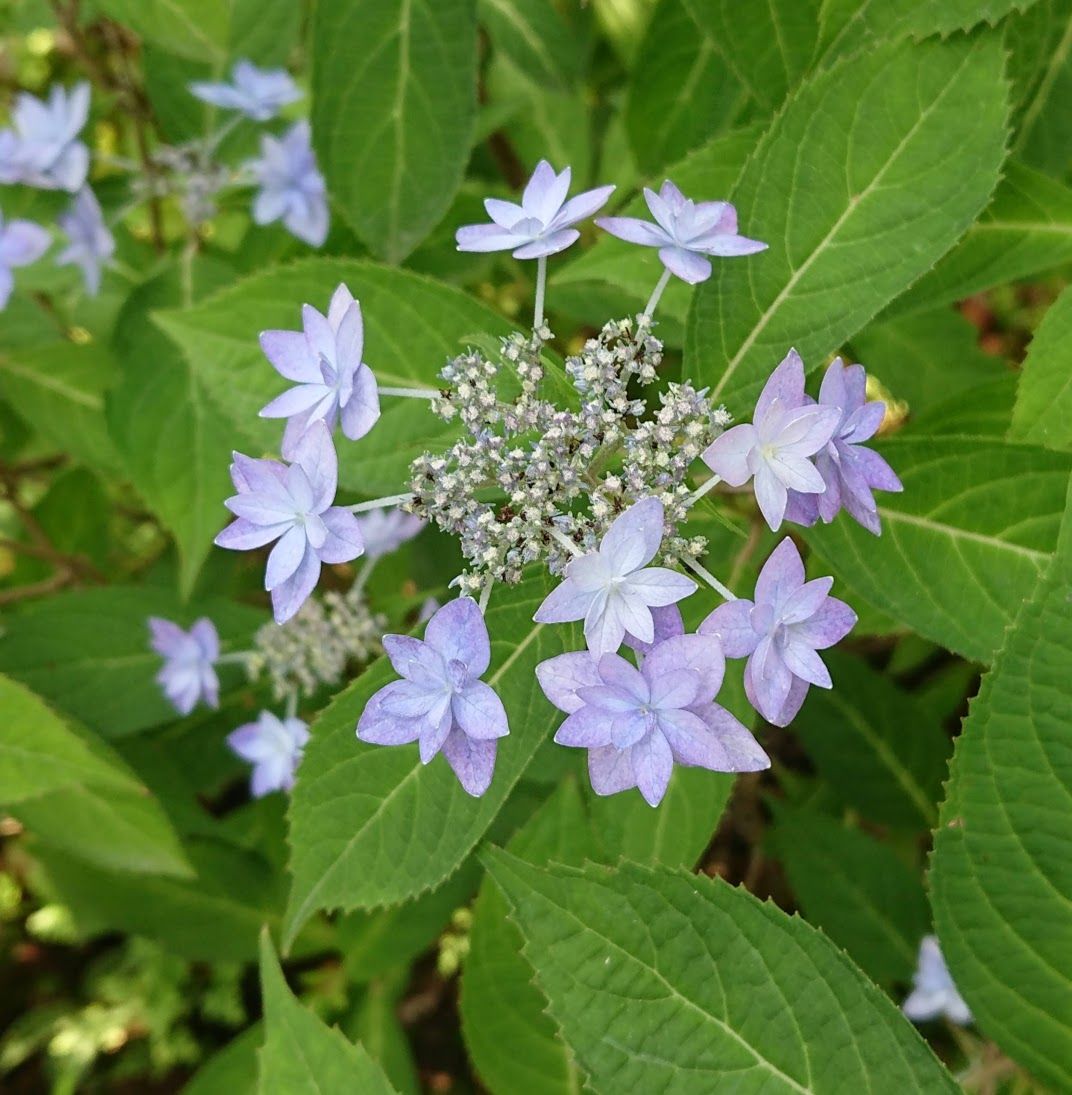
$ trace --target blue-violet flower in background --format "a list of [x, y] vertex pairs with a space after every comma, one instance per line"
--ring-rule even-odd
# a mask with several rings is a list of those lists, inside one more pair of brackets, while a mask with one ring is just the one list
[[13, 269], [33, 263], [43, 255], [49, 246], [51, 239], [48, 231], [36, 223], [24, 220], [5, 221], [0, 214], [0, 311], [6, 306], [14, 287]]
[[337, 484], [338, 458], [325, 423], [317, 422], [310, 426], [295, 449], [293, 461], [289, 466], [273, 460], [254, 459], [235, 452], [230, 474], [238, 493], [224, 503], [237, 518], [214, 539], [219, 547], [248, 551], [278, 540], [267, 559], [265, 586], [271, 596], [276, 621], [280, 624], [293, 617], [317, 584], [322, 563], [336, 564], [350, 561], [361, 555], [364, 547], [356, 519], [349, 510], [333, 505]]
[[919, 950], [917, 968], [913, 975], [913, 990], [903, 1003], [902, 1010], [909, 1019], [915, 1022], [929, 1021], [943, 1015], [955, 1024], [966, 1025], [972, 1022], [971, 1011], [955, 986], [939, 946], [938, 940], [932, 934], [923, 938]]
[[276, 116], [281, 108], [299, 99], [301, 93], [291, 76], [286, 71], [278, 69], [261, 69], [247, 60], [238, 60], [233, 67], [231, 82], [194, 82], [189, 85], [190, 92], [200, 100], [229, 110], [234, 110], [255, 121], [264, 122]]
[[290, 460], [301, 438], [311, 423], [322, 420], [331, 432], [341, 418], [342, 432], [353, 441], [367, 434], [379, 417], [380, 409], [376, 380], [369, 366], [363, 362], [363, 323], [360, 305], [345, 286], [341, 283], [334, 292], [326, 317], [310, 304], [302, 307], [303, 331], [269, 330], [260, 335], [260, 346], [273, 366], [283, 377], [298, 383], [267, 404], [260, 412], [261, 417], [288, 418], [281, 449], [283, 457]]
[[805, 493], [822, 493], [826, 488], [826, 483], [810, 458], [829, 442], [842, 416], [838, 408], [816, 405], [804, 395], [804, 363], [792, 349], [771, 375], [757, 400], [752, 423], [736, 425], [722, 433], [701, 455], [710, 469], [732, 486], [740, 487], [753, 477], [756, 501], [771, 530], [778, 530], [785, 515], [790, 490]]
[[465, 597], [453, 600], [435, 612], [426, 625], [424, 641], [409, 636], [385, 635], [382, 644], [393, 666], [403, 679], [380, 688], [368, 701], [357, 725], [357, 738], [373, 744], [394, 745], [418, 742], [421, 762], [427, 765], [441, 750], [464, 788], [471, 795], [480, 797], [491, 783], [499, 738], [509, 733], [506, 711], [494, 690], [480, 679], [490, 665], [490, 640], [482, 613], [473, 599]]
[[67, 237], [69, 245], [55, 258], [58, 265], [77, 265], [81, 268], [87, 293], [93, 297], [99, 292], [103, 267], [115, 252], [115, 241], [103, 218], [99, 203], [89, 187], [82, 187], [67, 210], [58, 216], [58, 225]]
[[834, 645], [850, 632], [858, 617], [847, 604], [828, 595], [834, 581], [829, 576], [806, 582], [804, 566], [798, 550], [790, 539], [785, 537], [766, 561], [756, 581], [755, 600], [735, 599], [716, 608], [700, 625], [699, 633], [717, 636], [727, 657], [735, 658], [748, 657], [743, 680], [749, 701], [769, 723], [786, 726], [798, 713], [810, 685], [832, 688], [830, 675], [816, 651]]
[[392, 552], [417, 535], [425, 525], [424, 520], [399, 508], [371, 510], [357, 516], [358, 522], [365, 545], [365, 556], [369, 559], [377, 559]]
[[51, 88], [47, 102], [27, 93], [17, 95], [12, 115], [13, 128], [0, 132], [0, 182], [25, 184], [42, 189], [62, 189], [74, 193], [84, 186], [89, 166], [89, 150], [77, 137], [87, 121], [90, 99], [90, 85], [84, 82], [76, 85], [69, 93], [59, 84]]
[[269, 711], [262, 711], [255, 722], [244, 724], [227, 736], [227, 744], [235, 754], [253, 765], [251, 780], [251, 793], [255, 798], [276, 790], [289, 790], [293, 787], [296, 771], [309, 736], [307, 724], [292, 715], [281, 719]]
[[711, 277], [712, 265], [707, 256], [728, 257], [749, 255], [765, 250], [768, 244], [738, 234], [737, 214], [733, 205], [723, 201], [696, 202], [686, 198], [672, 182], [665, 180], [658, 194], [648, 188], [644, 189], [645, 200], [656, 223], [630, 217], [605, 217], [596, 219], [597, 225], [616, 237], [639, 245], [657, 248], [663, 265], [675, 275], [691, 285]]
[[861, 444], [876, 435], [885, 415], [885, 404], [880, 401], [866, 401], [866, 371], [860, 364], [846, 365], [837, 357], [828, 368], [821, 386], [817, 405], [838, 408], [840, 420], [830, 441], [815, 455], [815, 465], [827, 487], [821, 494], [804, 494], [791, 490], [785, 515], [787, 519], [810, 527], [819, 517], [828, 524], [843, 507], [864, 527], [876, 535], [881, 535], [881, 524], [872, 490], [899, 492], [903, 490], [902, 482], [882, 456]]
[[636, 786], [650, 806], [657, 806], [666, 792], [674, 763], [726, 772], [755, 771], [770, 767], [770, 760], [749, 731], [726, 710], [714, 702], [723, 679], [725, 662], [718, 640], [710, 635], [678, 635], [662, 640], [642, 657], [639, 670], [618, 654], [605, 654], [598, 659], [585, 652], [561, 655], [537, 665], [537, 677], [549, 701], [568, 714], [555, 736], [556, 743], [587, 749], [590, 778], [596, 794], [608, 795]]
[[590, 650], [597, 656], [618, 650], [627, 634], [647, 644], [654, 640], [653, 608], [675, 603], [695, 591], [697, 585], [685, 575], [665, 567], [646, 567], [660, 549], [664, 531], [664, 510], [657, 498], [644, 498], [627, 509], [615, 519], [596, 550], [573, 559], [566, 568], [564, 580], [545, 599], [534, 616], [535, 622], [554, 623], [584, 620], [584, 633]]
[[172, 621], [152, 616], [148, 621], [152, 648], [166, 661], [156, 678], [168, 699], [182, 716], [189, 715], [201, 698], [211, 707], [218, 707], [219, 682], [214, 666], [219, 658], [220, 650], [217, 630], [208, 618], [198, 619], [187, 632]]
[[325, 183], [318, 169], [311, 143], [310, 128], [307, 121], [296, 122], [280, 139], [266, 134], [261, 137], [261, 157], [246, 164], [260, 188], [254, 200], [252, 215], [257, 224], [264, 225], [281, 219], [288, 231], [311, 246], [320, 247], [327, 236], [329, 220]]
[[571, 179], [571, 167], [557, 174], [546, 160], [541, 160], [524, 190], [521, 204], [490, 198], [485, 200], [485, 208], [494, 223], [460, 227], [455, 234], [459, 251], [486, 252], [510, 250], [516, 259], [537, 259], [560, 252], [574, 243], [580, 235], [573, 225], [591, 216], [604, 205], [615, 187], [603, 186], [587, 191], [567, 200]]

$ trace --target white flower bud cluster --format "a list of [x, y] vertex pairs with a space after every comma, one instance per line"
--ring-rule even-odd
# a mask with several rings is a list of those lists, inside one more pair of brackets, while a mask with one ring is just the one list
[[270, 622], [259, 629], [254, 638], [254, 653], [247, 663], [251, 677], [267, 674], [276, 700], [282, 699], [295, 691], [310, 695], [322, 686], [335, 686], [340, 683], [348, 665], [364, 663], [381, 653], [380, 637], [387, 626], [387, 617], [371, 611], [361, 591], [340, 593], [332, 591], [324, 594], [322, 599], [309, 598], [293, 618], [281, 625]]
[[[541, 558], [558, 575], [571, 559], [559, 537], [568, 537], [583, 551], [592, 550], [616, 516], [638, 499], [655, 495], [665, 504], [668, 522], [665, 554], [704, 553], [704, 542], [676, 537], [676, 525], [685, 518], [690, 491], [686, 482], [689, 466], [731, 420], [723, 408], [716, 408], [689, 384], [671, 384], [655, 408], [629, 387], [653, 383], [662, 360], [663, 344], [652, 335], [647, 316], [612, 321], [565, 362], [564, 377], [541, 359], [552, 334], [545, 324], [527, 336], [516, 334], [502, 340], [498, 365], [472, 348], [450, 361], [441, 373], [445, 388], [432, 407], [445, 421], [460, 420], [467, 432], [444, 453], [425, 453], [412, 464], [410, 510], [457, 537], [470, 569], [456, 581], [463, 593], [477, 593], [489, 579], [510, 583], [519, 582], [524, 566]], [[544, 398], [551, 391], [562, 395], [563, 408]]]

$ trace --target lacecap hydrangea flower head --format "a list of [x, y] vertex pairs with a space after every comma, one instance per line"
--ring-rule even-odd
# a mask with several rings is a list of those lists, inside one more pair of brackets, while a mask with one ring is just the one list
[[[863, 368], [833, 362], [815, 400], [806, 393], [805, 363], [792, 349], [773, 369], [748, 421], [740, 424], [691, 382], [663, 380], [655, 312], [670, 275], [695, 284], [710, 276], [717, 261], [762, 261], [763, 242], [741, 234], [732, 204], [687, 198], [670, 182], [644, 194], [655, 222], [613, 216], [599, 223], [621, 238], [658, 249], [665, 268], [642, 312], [609, 321], [556, 368], [545, 353], [554, 336], [543, 316], [547, 258], [578, 242], [581, 224], [606, 204], [614, 187], [598, 186], [569, 197], [573, 174], [540, 161], [517, 203], [488, 198], [489, 223], [458, 229], [458, 248], [537, 260], [533, 328], [502, 338], [497, 354], [468, 346], [442, 366], [435, 386], [401, 389], [381, 386], [367, 363], [361, 303], [342, 285], [328, 304], [302, 301], [302, 331], [265, 331], [261, 344], [272, 367], [293, 384], [261, 412], [287, 420], [280, 441], [285, 463], [236, 455], [232, 473], [238, 493], [226, 503], [237, 519], [217, 538], [220, 545], [247, 551], [273, 544], [265, 576], [277, 619], [300, 646], [283, 644], [304, 667], [295, 680], [337, 679], [342, 661], [333, 658], [330, 675], [301, 654], [301, 641], [324, 649], [328, 616], [309, 599], [323, 566], [363, 559], [347, 597], [348, 622], [375, 581], [375, 563], [427, 524], [457, 539], [465, 566], [449, 585], [457, 595], [422, 612], [412, 634], [387, 634], [379, 641], [397, 677], [373, 692], [356, 722], [356, 737], [366, 744], [413, 748], [422, 764], [448, 763], [466, 793], [479, 797], [492, 784], [498, 751], [511, 749], [510, 712], [496, 691], [495, 639], [509, 665], [513, 635], [490, 636], [484, 611], [501, 590], [543, 568], [550, 589], [535, 611], [534, 627], [581, 624], [585, 646], [545, 660], [535, 670], [542, 692], [566, 716], [554, 735], [558, 744], [587, 750], [593, 789], [603, 795], [635, 788], [653, 806], [665, 797], [675, 765], [729, 772], [762, 770], [771, 761], [745, 721], [718, 703], [727, 658], [744, 659], [745, 694], [759, 716], [780, 727], [794, 718], [809, 688], [833, 686], [819, 652], [846, 637], [856, 620], [852, 609], [832, 595], [832, 578], [807, 579], [794, 541], [784, 538], [762, 566], [752, 599], [740, 597], [707, 567], [707, 541], [688, 523], [695, 504], [721, 505], [720, 486], [754, 488], [756, 517], [776, 529], [786, 520], [830, 520], [842, 506], [870, 528], [878, 521], [872, 490], [901, 486], [882, 458], [864, 446], [882, 422], [882, 405], [865, 401]], [[452, 426], [455, 438], [417, 457], [399, 493], [345, 505], [337, 502], [336, 424], [359, 467], [363, 440], [377, 428], [382, 400], [424, 399], [431, 415]], [[272, 725], [242, 736], [251, 742], [282, 741]], [[687, 601], [700, 630], [687, 633], [679, 606]], [[277, 656], [272, 680], [287, 681]], [[570, 398], [550, 397], [565, 384]]]

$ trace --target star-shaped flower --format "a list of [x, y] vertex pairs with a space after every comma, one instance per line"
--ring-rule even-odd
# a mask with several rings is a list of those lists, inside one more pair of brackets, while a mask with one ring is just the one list
[[253, 205], [252, 214], [255, 222], [261, 226], [281, 219], [288, 231], [311, 246], [320, 247], [327, 237], [329, 220], [325, 184], [316, 164], [308, 121], [301, 120], [278, 139], [266, 134], [261, 137], [261, 158], [247, 162], [247, 166], [260, 188]]
[[188, 715], [202, 698], [211, 707], [218, 707], [219, 681], [214, 667], [220, 655], [218, 632], [209, 619], [201, 618], [187, 631], [167, 619], [150, 617], [148, 621], [152, 648], [166, 661], [156, 678], [168, 699], [181, 715]]
[[803, 562], [794, 543], [787, 537], [774, 550], [759, 574], [755, 590], [755, 601], [739, 598], [719, 606], [700, 624], [700, 633], [717, 636], [727, 657], [748, 657], [744, 677], [745, 688], [750, 702], [769, 723], [786, 726], [799, 711], [810, 684], [825, 688], [833, 687], [828, 671], [816, 651], [834, 645], [850, 632], [858, 617], [848, 605], [828, 595], [834, 581], [829, 576], [806, 582]]
[[494, 690], [480, 680], [490, 664], [490, 641], [483, 616], [473, 599], [460, 597], [437, 610], [427, 623], [424, 640], [398, 635], [384, 635], [383, 646], [393, 666], [403, 679], [380, 688], [369, 700], [356, 727], [359, 740], [375, 744], [396, 745], [418, 741], [421, 761], [427, 765], [441, 750], [466, 791], [477, 798], [490, 786], [499, 738], [509, 733], [506, 711]]
[[770, 760], [746, 728], [714, 701], [723, 679], [725, 661], [717, 639], [701, 635], [678, 635], [660, 641], [642, 658], [639, 670], [618, 654], [605, 654], [598, 659], [586, 652], [564, 654], [537, 665], [537, 677], [550, 702], [568, 714], [555, 736], [556, 743], [588, 749], [589, 774], [596, 794], [607, 795], [636, 786], [649, 804], [656, 807], [664, 795], [675, 763], [718, 771], [754, 771], [770, 767]]
[[277, 790], [289, 791], [293, 786], [297, 769], [310, 734], [307, 724], [295, 717], [280, 718], [268, 711], [262, 711], [256, 721], [241, 726], [227, 736], [228, 747], [238, 756], [253, 765], [251, 780], [251, 793], [255, 798]]
[[786, 518], [802, 525], [812, 525], [818, 517], [829, 524], [842, 507], [864, 527], [876, 535], [881, 535], [881, 525], [872, 491], [876, 489], [895, 492], [904, 490], [901, 481], [882, 456], [861, 444], [873, 437], [881, 425], [885, 414], [885, 404], [880, 401], [866, 401], [866, 372], [861, 364], [846, 365], [837, 357], [827, 369], [820, 389], [818, 405], [838, 409], [840, 420], [829, 443], [815, 455], [815, 464], [827, 487], [821, 494], [802, 494], [791, 490], [786, 511]]
[[34, 222], [23, 220], [4, 221], [0, 214], [0, 311], [6, 306], [14, 287], [13, 269], [33, 263], [45, 253], [51, 242], [49, 232]]
[[90, 85], [84, 82], [76, 85], [69, 94], [60, 84], [51, 88], [47, 102], [27, 93], [19, 93], [12, 114], [13, 128], [0, 133], [0, 182], [25, 184], [42, 189], [62, 189], [74, 193], [84, 186], [89, 166], [89, 152], [85, 144], [76, 139], [87, 121], [90, 99]]
[[399, 508], [371, 510], [357, 517], [365, 545], [365, 554], [367, 559], [377, 559], [394, 551], [404, 543], [416, 536], [426, 524], [422, 519]]
[[943, 1015], [957, 1025], [969, 1025], [973, 1020], [971, 1011], [954, 984], [935, 936], [929, 935], [922, 939], [919, 950], [917, 969], [913, 975], [913, 990], [903, 1003], [902, 1008], [905, 1015], [914, 1022], [928, 1021]]
[[486, 199], [484, 205], [493, 223], [460, 227], [455, 235], [459, 251], [486, 252], [510, 250], [516, 259], [532, 259], [546, 257], [566, 249], [579, 238], [580, 233], [571, 226], [591, 216], [604, 205], [615, 187], [601, 186], [566, 200], [571, 181], [571, 167], [557, 174], [546, 160], [541, 160], [524, 190], [521, 205], [497, 199]]
[[646, 498], [632, 505], [612, 523], [597, 550], [573, 559], [567, 567], [565, 580], [548, 595], [533, 617], [537, 623], [554, 623], [584, 620], [584, 632], [590, 650], [596, 656], [618, 650], [627, 634], [643, 642], [653, 642], [654, 624], [651, 610], [677, 602], [695, 591], [696, 585], [691, 579], [669, 568], [646, 566], [658, 552], [663, 537], [664, 519], [662, 504], [656, 498]]
[[322, 563], [336, 564], [351, 561], [362, 554], [363, 542], [355, 517], [349, 510], [333, 505], [337, 484], [337, 456], [325, 423], [317, 421], [308, 429], [296, 447], [293, 462], [289, 466], [273, 460], [253, 459], [236, 452], [230, 473], [238, 493], [224, 503], [237, 518], [214, 539], [217, 546], [237, 550], [250, 550], [278, 540], [267, 559], [265, 586], [271, 594], [275, 620], [280, 624], [293, 617], [317, 584]]
[[712, 273], [712, 264], [706, 256], [729, 257], [749, 255], [765, 250], [768, 244], [738, 234], [737, 214], [733, 205], [723, 201], [696, 202], [686, 198], [671, 181], [665, 180], [658, 194], [648, 188], [644, 189], [645, 200], [656, 223], [630, 217], [599, 217], [595, 223], [611, 234], [629, 242], [659, 249], [659, 257], [665, 267], [685, 282], [695, 284], [708, 279]]
[[104, 221], [99, 203], [89, 187], [82, 187], [67, 210], [58, 217], [58, 225], [68, 238], [68, 246], [55, 258], [58, 265], [77, 265], [81, 268], [87, 293], [93, 297], [99, 292], [103, 266], [115, 252], [115, 241]]
[[231, 82], [194, 82], [189, 85], [190, 92], [200, 100], [229, 110], [235, 110], [255, 121], [263, 122], [271, 119], [285, 106], [300, 98], [302, 94], [287, 71], [261, 69], [247, 60], [238, 60], [233, 67]]
[[742, 486], [754, 476], [754, 490], [759, 508], [772, 530], [779, 528], [786, 512], [789, 490], [813, 494], [824, 492], [826, 484], [810, 458], [829, 442], [841, 417], [838, 408], [814, 405], [804, 395], [804, 366], [796, 350], [791, 350], [770, 376], [757, 401], [752, 423], [734, 426], [719, 436], [702, 455], [704, 462], [722, 479], [733, 486]]
[[273, 330], [262, 332], [260, 342], [263, 351], [275, 369], [284, 377], [297, 382], [298, 386], [287, 390], [260, 410], [261, 417], [288, 418], [282, 445], [282, 455], [289, 460], [311, 422], [323, 421], [331, 432], [340, 418], [343, 433], [353, 441], [367, 434], [379, 417], [380, 409], [376, 380], [369, 366], [363, 362], [363, 323], [360, 305], [343, 283], [334, 292], [326, 317], [308, 303], [302, 306], [303, 332]]

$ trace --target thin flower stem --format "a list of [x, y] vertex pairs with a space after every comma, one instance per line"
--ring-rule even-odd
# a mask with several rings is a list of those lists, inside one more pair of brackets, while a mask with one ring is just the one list
[[298, 702], [298, 694], [297, 690], [291, 690], [286, 697], [285, 714], [285, 719], [290, 719], [296, 717]]
[[731, 601], [738, 599], [734, 593], [716, 578], [696, 560], [689, 556], [684, 555], [680, 557], [683, 563], [691, 569], [726, 600]]
[[693, 491], [686, 501], [686, 508], [690, 508], [723, 481], [719, 475], [712, 475], [699, 487]]
[[249, 660], [253, 655], [253, 651], [236, 651], [221, 654], [216, 660], [216, 665], [237, 664], [243, 664]]
[[478, 604], [479, 609], [483, 615], [486, 610], [494, 584], [494, 579], [489, 578], [482, 589]]
[[204, 161], [208, 160], [222, 143], [237, 127], [245, 119], [241, 113], [235, 113], [213, 134], [206, 138], [203, 148]]
[[564, 548], [570, 553], [575, 556], [580, 556], [584, 554], [581, 548], [567, 536], [554, 526], [549, 526], [548, 530], [551, 536]]
[[537, 270], [535, 298], [534, 320], [533, 324], [534, 330], [538, 329], [543, 325], [544, 317], [544, 308], [547, 268], [547, 256], [540, 256], [537, 260]]
[[414, 499], [414, 495], [410, 492], [399, 494], [363, 502], [347, 507], [352, 513], [366, 512], [370, 510], [406, 504]]
[[662, 295], [671, 277], [671, 269], [665, 268], [652, 292], [651, 296], [645, 306], [643, 314], [652, 317]]
[[434, 400], [440, 397], [440, 392], [432, 389], [378, 386], [379, 395], [430, 400]]
[[364, 558], [364, 562], [359, 570], [353, 583], [348, 592], [348, 596], [352, 598], [358, 597], [362, 592], [378, 560], [378, 556]]

